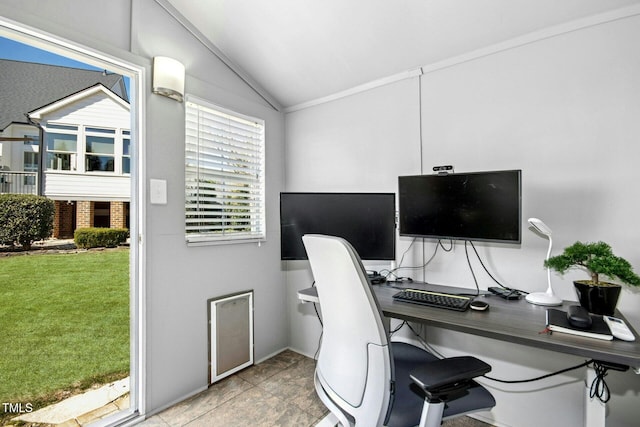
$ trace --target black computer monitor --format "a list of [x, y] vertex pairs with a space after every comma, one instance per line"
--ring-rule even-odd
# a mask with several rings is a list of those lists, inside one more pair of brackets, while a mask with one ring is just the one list
[[409, 236], [439, 239], [470, 240], [510, 243], [521, 243], [521, 170], [507, 170], [467, 173], [460, 173], [408, 176], [401, 176], [398, 181], [399, 213], [399, 235]]
[[306, 234], [322, 234], [342, 237], [351, 244], [363, 260], [395, 260], [395, 193], [331, 193], [309, 192], [282, 192], [280, 198], [281, 260], [305, 260], [307, 256], [301, 237]]

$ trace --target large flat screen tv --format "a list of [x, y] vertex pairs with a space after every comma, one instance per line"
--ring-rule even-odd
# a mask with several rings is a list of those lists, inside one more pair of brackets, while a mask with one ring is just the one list
[[302, 240], [303, 234], [325, 234], [344, 238], [353, 246], [363, 260], [395, 260], [395, 193], [322, 193], [282, 192], [280, 199], [281, 260], [305, 260], [307, 256]]
[[468, 240], [514, 243], [521, 243], [521, 170], [496, 171], [408, 176], [401, 176], [398, 181], [399, 213], [399, 235], [409, 236], [439, 239]]

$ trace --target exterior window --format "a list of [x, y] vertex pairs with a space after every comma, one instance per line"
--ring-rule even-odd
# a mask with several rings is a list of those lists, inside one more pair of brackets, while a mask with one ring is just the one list
[[229, 111], [189, 96], [186, 103], [185, 185], [186, 197], [185, 213], [186, 239], [188, 243], [231, 241], [259, 241], [265, 238], [264, 168], [265, 146], [265, 126], [264, 121]]
[[38, 172], [38, 157], [39, 157], [37, 152], [23, 152], [23, 159], [24, 163], [23, 170], [26, 172]]
[[[37, 152], [29, 151], [23, 152], [23, 170], [26, 172], [38, 172], [38, 166], [39, 156]], [[36, 185], [36, 177], [32, 175], [25, 175], [23, 181], [24, 185]]]
[[38, 138], [37, 136], [29, 135], [22, 135], [26, 138], [30, 138], [29, 139], [24, 141], [24, 145], [27, 146], [31, 146], [37, 148], [39, 144]]
[[[47, 155], [46, 166], [48, 170], [61, 170], [68, 171], [76, 168], [75, 162], [77, 149], [77, 127], [73, 126], [52, 125], [48, 125], [45, 138], [45, 142], [47, 149]], [[74, 133], [62, 133], [62, 131], [69, 131]]]
[[123, 131], [123, 142], [122, 165], [122, 172], [125, 174], [130, 174], [130, 131]]
[[114, 172], [115, 160], [115, 131], [95, 128], [86, 128], [86, 141], [85, 170], [88, 172], [96, 171], [103, 172]]

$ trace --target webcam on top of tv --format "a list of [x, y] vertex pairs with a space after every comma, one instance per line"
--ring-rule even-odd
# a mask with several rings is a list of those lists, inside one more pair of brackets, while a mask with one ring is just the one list
[[452, 173], [454, 173], [454, 169], [452, 165], [445, 165], [441, 166], [434, 166], [433, 169], [434, 172], [439, 175], [446, 175]]

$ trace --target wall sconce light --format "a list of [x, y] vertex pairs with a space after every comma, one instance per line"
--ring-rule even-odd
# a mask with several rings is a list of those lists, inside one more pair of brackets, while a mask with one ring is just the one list
[[184, 91], [185, 69], [184, 65], [172, 58], [159, 56], [154, 58], [153, 65], [153, 93], [165, 96], [175, 100], [179, 102], [183, 102]]

